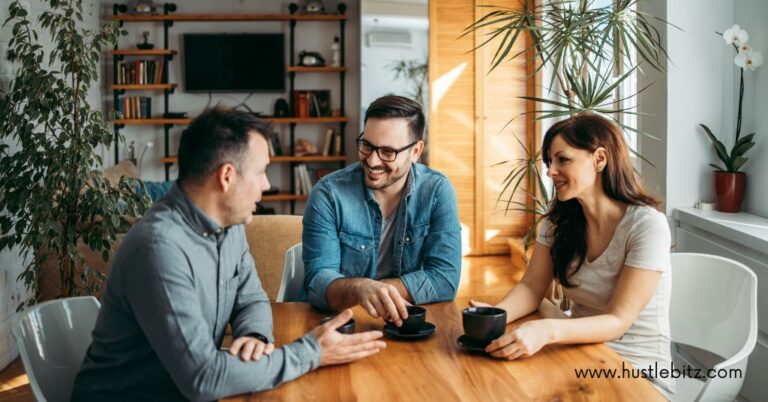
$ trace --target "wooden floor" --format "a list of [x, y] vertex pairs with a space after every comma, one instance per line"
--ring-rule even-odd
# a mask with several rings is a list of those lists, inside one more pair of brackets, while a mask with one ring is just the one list
[[[468, 297], [488, 302], [494, 302], [519, 281], [523, 274], [525, 267], [521, 259], [516, 259], [514, 264], [508, 255], [503, 256], [477, 257], [464, 258], [462, 262], [462, 274], [457, 297]], [[20, 359], [16, 358], [10, 365], [0, 372], [0, 402], [33, 402], [34, 398], [30, 389], [29, 382]]]

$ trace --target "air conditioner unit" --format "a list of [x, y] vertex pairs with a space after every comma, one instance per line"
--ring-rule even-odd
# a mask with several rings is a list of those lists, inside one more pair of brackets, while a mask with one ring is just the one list
[[367, 43], [368, 47], [388, 47], [411, 48], [413, 47], [413, 41], [411, 33], [408, 31], [372, 31], [367, 34]]

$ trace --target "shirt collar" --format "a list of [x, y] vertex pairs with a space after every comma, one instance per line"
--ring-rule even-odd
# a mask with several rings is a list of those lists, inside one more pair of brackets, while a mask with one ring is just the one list
[[197, 233], [204, 237], [216, 237], [221, 234], [226, 232], [225, 228], [220, 226], [192, 201], [179, 185], [177, 180], [172, 186], [166, 198], [168, 202], [176, 206], [183, 216], [193, 229]]

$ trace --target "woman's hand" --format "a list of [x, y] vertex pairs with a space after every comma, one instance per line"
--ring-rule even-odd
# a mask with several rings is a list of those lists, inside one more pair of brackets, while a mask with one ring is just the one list
[[518, 358], [531, 356], [536, 353], [544, 346], [552, 342], [553, 336], [553, 332], [550, 320], [532, 320], [524, 323], [498, 338], [494, 340], [486, 347], [485, 351], [494, 357], [502, 359], [513, 360]]
[[496, 306], [487, 303], [474, 300], [470, 300], [469, 304], [470, 304], [471, 307], [494, 307]]

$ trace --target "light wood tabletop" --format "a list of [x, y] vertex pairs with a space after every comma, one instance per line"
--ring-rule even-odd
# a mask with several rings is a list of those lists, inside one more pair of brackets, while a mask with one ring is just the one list
[[[374, 356], [348, 364], [321, 368], [271, 391], [230, 397], [226, 401], [318, 400], [326, 401], [376, 400], [381, 401], [494, 401], [498, 400], [595, 401], [644, 401], [665, 400], [647, 380], [628, 378], [578, 378], [576, 369], [615, 369], [621, 374], [623, 361], [627, 368], [632, 367], [606, 345], [550, 345], [531, 357], [513, 361], [503, 361], [483, 355], [466, 353], [457, 343], [457, 338], [463, 334], [461, 312], [468, 304], [470, 298], [462, 297], [453, 302], [427, 305], [427, 321], [436, 325], [437, 329], [431, 337], [418, 341], [399, 341], [384, 337], [388, 347]], [[277, 346], [291, 342], [319, 324], [324, 315], [303, 303], [274, 303], [273, 308], [275, 334]], [[354, 309], [357, 332], [383, 328], [384, 321], [371, 318], [359, 307]], [[540, 317], [559, 313], [546, 301], [542, 309], [533, 315]]]

